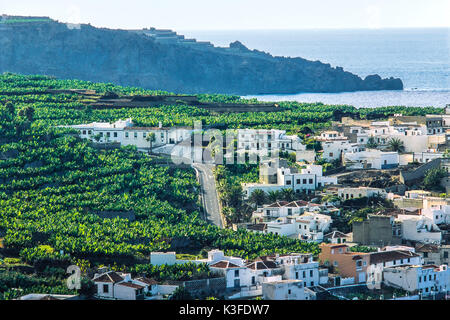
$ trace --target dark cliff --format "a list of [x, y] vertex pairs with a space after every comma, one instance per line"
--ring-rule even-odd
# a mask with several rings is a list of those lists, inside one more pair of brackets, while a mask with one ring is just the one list
[[319, 92], [332, 92], [374, 90], [403, 90], [403, 85], [400, 79], [382, 79], [376, 74], [363, 79], [338, 67], [332, 68], [329, 64], [297, 58], [274, 57], [269, 54], [255, 50], [251, 51], [239, 42], [232, 43], [229, 48], [219, 48], [181, 42], [167, 42], [159, 41], [139, 31], [117, 30], [95, 28], [89, 25], [82, 25], [76, 28], [50, 20], [28, 23], [0, 23], [0, 72], [53, 75], [59, 78], [75, 78], [85, 80], [116, 83], [115, 84], [165, 90], [180, 93], [211, 93], [244, 94]]

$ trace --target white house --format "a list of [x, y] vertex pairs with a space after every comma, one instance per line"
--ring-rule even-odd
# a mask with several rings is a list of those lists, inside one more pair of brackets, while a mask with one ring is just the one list
[[402, 238], [406, 240], [422, 242], [423, 243], [432, 243], [441, 244], [442, 234], [438, 226], [432, 222], [434, 221], [426, 216], [406, 215], [398, 215], [395, 221], [401, 224], [401, 228]]
[[251, 271], [245, 266], [241, 266], [225, 260], [223, 260], [210, 264], [210, 270], [216, 274], [218, 274], [226, 278], [226, 284], [227, 288], [234, 288], [238, 289], [242, 287], [247, 287], [252, 285], [253, 281], [256, 285], [256, 276], [252, 275]]
[[444, 224], [450, 224], [450, 205], [446, 205], [441, 208], [442, 209], [436, 208], [432, 208], [422, 209], [422, 215], [428, 218], [432, 221], [432, 223], [437, 225]]
[[354, 199], [365, 197], [369, 198], [378, 196], [376, 197], [386, 198], [387, 194], [384, 189], [377, 188], [363, 187], [352, 188], [350, 187], [347, 187], [343, 188], [339, 188], [338, 191], [338, 195], [341, 199], [345, 200]]
[[324, 234], [329, 228], [332, 222], [331, 216], [321, 214], [314, 212], [305, 212], [304, 214], [278, 218], [274, 221], [266, 223], [267, 226], [266, 233], [273, 233], [278, 235], [297, 238], [308, 241], [322, 242]]
[[215, 264], [216, 262], [223, 261], [227, 261], [239, 266], [244, 266], [245, 264], [245, 260], [239, 257], [227, 256], [225, 256], [223, 250], [213, 249], [208, 252], [208, 258], [206, 259], [199, 259], [194, 261], [201, 263], [205, 263], [209, 265]]
[[175, 285], [161, 285], [153, 279], [150, 279], [143, 277], [132, 279], [130, 274], [127, 274], [113, 271], [99, 270], [99, 272], [94, 275], [93, 281], [96, 286], [96, 296], [101, 299], [122, 300], [149, 300], [162, 299], [164, 295], [170, 295], [179, 287]]
[[131, 118], [125, 120], [119, 120], [113, 123], [91, 122], [93, 123], [86, 124], [63, 126], [61, 127], [69, 127], [78, 130], [81, 138], [85, 138], [95, 142], [99, 142], [103, 143], [108, 142], [115, 142], [125, 146], [128, 145], [134, 145], [139, 149], [148, 150], [150, 147], [150, 143], [147, 139], [150, 134], [154, 134], [154, 140], [152, 143], [152, 148], [160, 147], [168, 144], [173, 145], [191, 137], [192, 129], [188, 127], [163, 127], [160, 122], [158, 127], [135, 127]]
[[425, 163], [429, 162], [438, 158], [443, 158], [444, 154], [443, 152], [439, 152], [436, 150], [427, 149], [423, 149], [423, 151], [419, 152], [414, 152], [413, 155], [413, 162]]
[[243, 184], [244, 198], [248, 198], [254, 190], [261, 189], [267, 193], [271, 191], [276, 191], [284, 189], [291, 189], [298, 193], [302, 192], [311, 193], [318, 188], [320, 188], [332, 184], [337, 184], [337, 177], [329, 177], [323, 176], [322, 166], [318, 165], [307, 165], [306, 167], [300, 170], [300, 172], [292, 168], [276, 168], [276, 184], [247, 183]]
[[341, 159], [342, 154], [349, 152], [360, 152], [365, 150], [365, 147], [357, 143], [350, 143], [348, 140], [345, 139], [341, 140], [336, 140], [322, 141], [322, 147], [323, 153], [322, 157], [326, 160], [330, 162], [334, 160]]
[[402, 265], [400, 266], [393, 266], [384, 268], [383, 273], [384, 283], [389, 286], [402, 289], [412, 293], [419, 293], [426, 296], [436, 293], [446, 293], [450, 291], [450, 269], [445, 265], [438, 266], [432, 265]]
[[139, 284], [132, 280], [130, 274], [125, 274], [111, 271], [100, 274], [96, 274], [93, 279], [93, 281], [97, 287], [97, 296], [101, 298], [108, 299], [135, 300], [140, 299], [144, 299], [145, 292], [144, 290], [148, 286], [146, 285]]
[[347, 167], [351, 169], [388, 169], [397, 167], [399, 164], [399, 156], [398, 152], [385, 152], [380, 150], [374, 149], [367, 149], [366, 151], [356, 152], [349, 152], [344, 154], [344, 162]]
[[321, 211], [328, 212], [332, 210], [331, 206], [317, 204], [301, 200], [297, 200], [292, 202], [282, 201], [278, 201], [271, 204], [260, 207], [252, 214], [252, 219], [256, 222], [264, 222], [271, 221], [277, 218], [298, 215], [300, 215], [308, 211], [321, 212]]
[[302, 280], [282, 280], [273, 282], [263, 283], [262, 287], [263, 299], [266, 300], [310, 300], [310, 295], [305, 293], [305, 288], [304, 284]]
[[304, 254], [293, 253], [286, 255], [278, 255], [270, 257], [275, 260], [274, 261], [280, 265], [283, 271], [283, 279], [288, 280], [302, 280], [306, 287], [311, 287], [326, 283], [328, 280], [328, 275], [321, 279], [319, 267], [319, 261], [313, 261], [312, 254]]
[[306, 151], [306, 146], [301, 143], [301, 139], [295, 135], [286, 135], [285, 130], [269, 129], [239, 129], [237, 132], [237, 147], [238, 151], [244, 151], [256, 153], [262, 155], [268, 155], [268, 152], [273, 151]]

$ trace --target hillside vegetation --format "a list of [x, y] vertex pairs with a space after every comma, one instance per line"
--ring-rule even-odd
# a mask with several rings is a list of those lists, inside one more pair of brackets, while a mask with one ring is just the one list
[[[156, 94], [149, 91], [76, 81], [57, 80], [39, 76], [22, 76], [6, 74], [0, 77], [0, 274], [4, 285], [0, 285], [0, 298], [12, 298], [25, 292], [68, 292], [64, 285], [66, 266], [74, 263], [85, 266], [114, 265], [122, 269], [136, 271], [163, 279], [177, 279], [197, 274], [201, 276], [209, 272], [202, 267], [186, 266], [162, 271], [147, 265], [150, 251], [175, 250], [179, 253], [198, 253], [208, 248], [221, 248], [228, 254], [249, 258], [276, 252], [307, 252], [318, 253], [318, 246], [283, 237], [220, 229], [203, 221], [199, 214], [198, 187], [193, 170], [160, 166], [153, 159], [131, 147], [109, 150], [98, 150], [87, 141], [79, 139], [70, 129], [56, 128], [56, 124], [79, 123], [90, 121], [111, 121], [131, 116], [142, 124], [155, 125], [158, 120], [166, 125], [191, 124], [194, 119], [200, 119], [207, 123], [224, 123], [230, 126], [252, 123], [252, 126], [276, 126], [296, 130], [292, 120], [302, 114], [311, 119], [323, 113], [323, 120], [328, 120], [338, 107], [321, 106], [314, 116], [314, 106], [291, 104], [289, 110], [278, 115], [276, 120], [258, 113], [238, 114], [224, 114], [222, 119], [207, 111], [187, 106], [163, 106], [134, 110], [88, 110], [76, 94], [36, 94], [46, 89], [63, 88], [90, 88], [100, 92], [113, 91], [123, 94]], [[115, 212], [117, 217], [112, 219], [101, 218], [100, 212]], [[121, 218], [121, 214], [134, 212], [135, 219]], [[26, 291], [17, 291], [10, 288], [21, 288]], [[10, 259], [19, 259], [13, 264]]]

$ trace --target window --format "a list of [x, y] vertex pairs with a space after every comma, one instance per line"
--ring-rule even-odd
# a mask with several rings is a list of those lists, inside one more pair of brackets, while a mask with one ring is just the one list
[[336, 261], [334, 261], [333, 264], [334, 266], [338, 266], [338, 262]]
[[296, 182], [298, 184], [302, 183], [301, 182], [301, 179], [297, 179]]
[[424, 258], [428, 258], [428, 252], [424, 252], [423, 255], [424, 253]]
[[125, 138], [129, 138], [129, 133], [127, 132], [125, 132]]
[[303, 184], [307, 184], [307, 179], [303, 179]]
[[303, 271], [303, 278], [306, 278], [306, 271]]
[[137, 132], [134, 133], [134, 137], [136, 140], [137, 136]]
[[286, 183], [287, 185], [291, 185], [291, 181], [289, 180], [287, 180]]
[[445, 251], [443, 255], [444, 260], [445, 259], [448, 259], [448, 251]]
[[239, 270], [235, 270], [234, 275], [236, 276], [234, 277], [239, 277]]
[[87, 134], [86, 133], [86, 130], [83, 130], [83, 135]]
[[107, 137], [110, 137], [110, 132], [107, 132], [106, 136], [107, 134]]
[[103, 287], [103, 293], [108, 293], [109, 291], [109, 286], [106, 284], [104, 284]]
[[313, 270], [310, 270], [310, 277], [313, 277]]
[[299, 277], [299, 275], [297, 271], [295, 274], [295, 278], [298, 279]]
[[309, 184], [313, 184], [313, 179], [309, 179]]
[[113, 136], [115, 137], [119, 136], [117, 134], [117, 132], [114, 132]]
[[288, 293], [290, 296], [291, 293], [291, 289], [288, 289]]
[[143, 134], [143, 138], [146, 138], [147, 134], [145, 131]]

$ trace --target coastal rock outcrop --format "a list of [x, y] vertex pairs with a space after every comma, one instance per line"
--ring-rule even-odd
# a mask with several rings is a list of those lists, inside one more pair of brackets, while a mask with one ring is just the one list
[[325, 63], [298, 58], [276, 57], [257, 50], [250, 50], [237, 40], [227, 48], [215, 47], [207, 43], [197, 42], [162, 30], [159, 35], [156, 29], [131, 30], [116, 30], [94, 27], [90, 25], [73, 26], [48, 19], [47, 21], [41, 19], [34, 22], [0, 23], [0, 72], [10, 72], [26, 74], [41, 74], [50, 75], [60, 78], [73, 78], [163, 90], [178, 93], [220, 93], [244, 95], [249, 94], [285, 94], [305, 92], [334, 92], [372, 90], [403, 90], [403, 82], [399, 79], [382, 79], [377, 75], [371, 75], [363, 79], [338, 67], [334, 68]]

